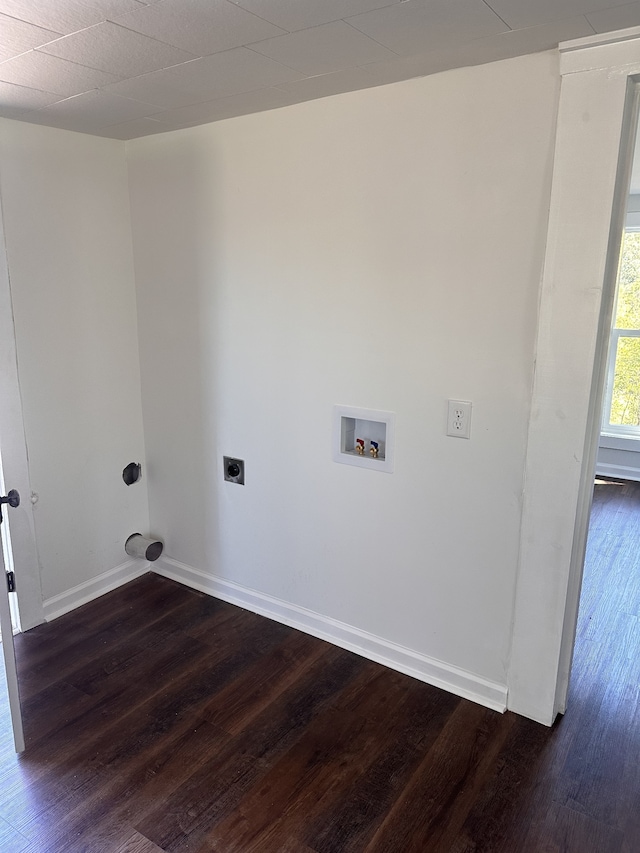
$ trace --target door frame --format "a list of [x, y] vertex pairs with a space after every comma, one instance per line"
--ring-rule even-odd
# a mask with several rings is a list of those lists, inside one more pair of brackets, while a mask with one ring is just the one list
[[[12, 622], [9, 603], [9, 594], [4, 587], [0, 591], [0, 629], [2, 633], [2, 650], [5, 672], [10, 716], [13, 733], [15, 752], [20, 753], [25, 750], [25, 742], [20, 699], [17, 666], [12, 630]], [[5, 583], [4, 579], [6, 567], [2, 544], [0, 542], [0, 583]], [[6, 518], [1, 524], [6, 524]], [[10, 508], [6, 506], [6, 511]]]
[[565, 712], [583, 568], [600, 423], [604, 377], [623, 212], [622, 194], [626, 193], [632, 152], [629, 140], [637, 103], [634, 98], [634, 77], [640, 74], [640, 27], [561, 44], [559, 49], [561, 84], [545, 263], [542, 278], [534, 383], [525, 470], [525, 486], [509, 680], [508, 708], [551, 726], [557, 714]]

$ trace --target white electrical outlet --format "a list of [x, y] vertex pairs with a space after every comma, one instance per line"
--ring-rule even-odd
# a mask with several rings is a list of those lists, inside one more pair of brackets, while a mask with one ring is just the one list
[[471, 419], [472, 403], [467, 401], [449, 400], [448, 403], [447, 428], [447, 436], [469, 439], [470, 435]]

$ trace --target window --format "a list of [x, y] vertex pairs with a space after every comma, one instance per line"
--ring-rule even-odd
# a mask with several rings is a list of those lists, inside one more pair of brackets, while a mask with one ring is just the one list
[[607, 384], [605, 394], [602, 429], [604, 433], [640, 439], [640, 231], [629, 228], [624, 232], [619, 266], [614, 311], [614, 321], [610, 341]]

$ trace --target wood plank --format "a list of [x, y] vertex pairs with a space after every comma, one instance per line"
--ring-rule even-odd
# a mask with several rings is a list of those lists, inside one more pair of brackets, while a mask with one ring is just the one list
[[[129, 826], [118, 826], [112, 823], [102, 827], [89, 830], [82, 838], [71, 839], [64, 845], [46, 849], [55, 849], [56, 853], [165, 853], [161, 849]], [[55, 842], [58, 846], [61, 842]]]
[[162, 578], [158, 584], [156, 577], [148, 574], [86, 604], [63, 617], [16, 636], [16, 652], [26, 667], [51, 666], [67, 652], [78, 644], [84, 644], [88, 638], [108, 625], [114, 631], [121, 625], [123, 634], [163, 617], [173, 609], [184, 604], [185, 596], [176, 596], [176, 585], [172, 582]]
[[[59, 734], [55, 745], [48, 739], [39, 743], [29, 716], [25, 713], [25, 725], [31, 746], [38, 745], [38, 756], [41, 760], [48, 756], [55, 760], [61, 745], [74, 749], [80, 736], [84, 735], [92, 740], [98, 737], [109, 751], [118, 740], [113, 730], [120, 727], [122, 719], [133, 713], [156, 716], [178, 714], [178, 705], [187, 708], [193, 700], [195, 693], [199, 693], [203, 701], [207, 698], [207, 689], [218, 688], [236, 675], [239, 667], [243, 667], [260, 655], [264, 650], [277, 644], [290, 630], [274, 623], [263, 625], [252, 623], [243, 632], [233, 635], [234, 641], [214, 649], [182, 633], [167, 636], [160, 645], [161, 653], [155, 657], [153, 676], [149, 672], [149, 659], [138, 659], [129, 670], [122, 669], [105, 677], [104, 692], [91, 697], [92, 703], [88, 708], [85, 703], [76, 713], [71, 707], [65, 719], [59, 720]], [[96, 713], [100, 721], [100, 731], [96, 733]]]
[[[149, 681], [148, 661], [140, 660], [138, 669], [124, 673], [122, 682], [115, 674], [112, 678], [112, 691], [105, 697], [86, 697], [95, 703], [93, 708], [80, 707], [79, 716], [74, 716], [77, 705], [68, 708], [69, 718], [60, 719], [56, 739], [42, 739], [29, 750], [29, 765], [37, 765], [37, 775], [28, 787], [37, 788], [39, 796], [15, 800], [14, 790], [0, 791], [0, 816], [10, 817], [12, 824], [21, 830], [35, 822], [43, 809], [52, 810], [57, 803], [59, 815], [65, 813], [80, 784], [92, 779], [106, 766], [111, 771], [131, 763], [152, 744], [173, 731], [181, 731], [193, 723], [179, 711], [193, 705], [198, 695], [205, 702], [211, 694], [212, 687], [230, 679], [258, 654], [251, 642], [246, 650], [242, 645], [219, 649], [217, 657], [212, 648], [183, 635], [178, 643], [173, 636], [163, 658], [155, 658], [154, 679]], [[283, 627], [273, 624], [261, 625], [251, 622], [252, 628], [236, 634], [237, 643], [252, 638], [255, 631], [259, 631], [261, 648], [277, 643], [283, 635]], [[60, 761], [64, 756], [68, 762], [60, 772]]]
[[119, 845], [114, 851], [114, 853], [163, 853], [163, 851], [150, 841], [142, 836], [135, 830], [130, 837], [124, 842]]
[[[227, 606], [199, 593], [177, 596], [175, 583], [162, 584], [158, 595], [151, 595], [146, 581], [144, 597], [140, 594], [139, 581], [135, 581], [136, 589], [128, 596], [120, 599], [112, 621], [106, 623], [105, 603], [101, 606], [101, 617], [87, 625], [87, 616], [78, 612], [77, 620], [65, 620], [71, 622], [70, 630], [63, 633], [63, 641], [59, 639], [59, 619], [17, 637], [17, 657], [22, 698], [27, 699], [63, 678], [73, 681], [75, 671], [95, 659], [108, 670], [117, 666], [117, 657], [121, 646], [151, 645], [157, 638], [179, 631], [184, 632], [184, 626], [203, 621], [220, 620], [227, 615]], [[138, 603], [142, 598], [153, 617], [146, 620], [137, 610]], [[35, 650], [28, 645], [33, 635], [38, 635]], [[105, 652], [110, 652], [115, 658], [111, 661], [105, 661]], [[93, 602], [84, 607], [91, 608]]]
[[36, 853], [35, 849], [27, 838], [20, 833], [7, 822], [0, 818], [0, 850], [4, 853]]
[[[269, 707], [254, 720], [250, 728], [230, 740], [227, 749], [216, 758], [212, 766], [193, 776], [166, 804], [138, 825], [138, 829], [166, 851], [180, 850], [193, 837], [200, 840], [218, 823], [234, 810], [246, 794], [277, 760], [299, 740], [312, 720], [331, 706], [337, 694], [357, 673], [362, 663], [356, 656], [328, 645], [324, 653], [293, 687], [281, 694]], [[176, 835], [176, 826], [181, 828]]]
[[[202, 723], [194, 733], [188, 722], [184, 725], [187, 733], [175, 738], [173, 745], [170, 740], [180, 729], [173, 726], [171, 732], [166, 732], [160, 745], [154, 740], [147, 740], [133, 761], [132, 750], [127, 749], [127, 764], [130, 768], [125, 776], [117, 771], [121, 762], [112, 756], [107, 763], [113, 778], [92, 797], [83, 797], [81, 801], [72, 794], [56, 803], [56, 810], [60, 817], [57, 823], [57, 834], [50, 839], [60, 844], [69, 832], [88, 832], [91, 826], [98, 825], [104, 820], [139, 821], [144, 813], [154, 808], [158, 800], [165, 801], [181, 779], [187, 778], [200, 767], [201, 762], [210, 762], [223, 749], [228, 738], [217, 734], [215, 727]], [[135, 812], [128, 811], [132, 798], [138, 803]], [[144, 727], [148, 726], [148, 714], [142, 720]], [[171, 758], [168, 764], [161, 759], [168, 754]], [[284, 643], [291, 644], [291, 635]], [[212, 771], [208, 766], [207, 773]]]
[[428, 849], [437, 849], [452, 824], [460, 826], [466, 818], [481, 785], [487, 766], [493, 762], [508, 733], [508, 728], [500, 714], [467, 702], [460, 704], [451, 715], [440, 735], [366, 847], [372, 853], [403, 853]]
[[[330, 853], [335, 850], [354, 853], [364, 848], [406, 786], [424, 757], [440, 734], [450, 716], [461, 700], [450, 694], [435, 689], [385, 670], [377, 675], [372, 692], [377, 699], [385, 698], [374, 711], [359, 705], [359, 711], [366, 710], [367, 718], [375, 723], [379, 732], [376, 747], [362, 758], [362, 772], [333, 800], [321, 799], [305, 821], [304, 840], [319, 853]], [[402, 700], [394, 706], [393, 699], [394, 686], [401, 692]]]
[[[556, 752], [548, 749], [550, 738], [558, 733], [532, 721], [507, 713], [513, 724], [492, 765], [487, 770], [483, 785], [452, 843], [451, 853], [511, 853], [522, 850], [531, 822], [537, 815], [546, 813], [553, 799], [555, 788], [553, 783]], [[540, 779], [548, 780], [547, 784], [539, 784]]]
[[532, 827], [522, 849], [522, 853], [560, 853], [590, 851], [601, 853], [621, 853], [623, 841], [622, 831], [559, 804], [554, 804], [541, 824]]
[[57, 801], [54, 808], [49, 811], [39, 832], [47, 832], [48, 843], [57, 851], [73, 850], [76, 838], [91, 839], [91, 853], [104, 849], [104, 853], [110, 853], [115, 844], [112, 834], [114, 827], [135, 826], [146, 813], [156, 808], [158, 803], [166, 800], [184, 780], [210, 759], [211, 754], [224, 745], [226, 737], [205, 722], [195, 728], [191, 727], [160, 743], [150, 743], [125, 772], [108, 770], [102, 773], [99, 782], [81, 797], [71, 795]]
[[303, 676], [306, 671], [327, 651], [327, 646], [314, 638], [292, 632], [280, 645], [261, 656], [248, 668], [225, 687], [217, 691], [203, 709], [202, 715], [211, 723], [233, 735], [240, 733], [277, 698]]
[[[240, 803], [238, 808], [208, 834], [209, 843], [216, 842], [230, 853], [277, 850], [289, 839], [304, 837], [307, 831], [307, 823], [314, 818], [319, 802], [328, 800], [335, 806], [348, 787], [362, 774], [366, 772], [371, 761], [385, 745], [381, 740], [379, 724], [365, 715], [333, 709], [313, 721], [306, 729], [302, 738], [283, 755], [247, 794]], [[394, 713], [393, 702], [389, 702], [389, 712]]]

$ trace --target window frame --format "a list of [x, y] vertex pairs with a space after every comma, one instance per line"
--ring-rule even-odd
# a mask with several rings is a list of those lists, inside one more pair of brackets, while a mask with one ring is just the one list
[[[601, 426], [601, 436], [632, 442], [640, 442], [640, 425], [630, 425], [612, 424], [609, 419], [612, 405], [618, 345], [620, 338], [640, 338], [640, 329], [619, 328], [615, 326], [619, 287], [619, 273], [617, 274], [612, 321], [612, 327], [610, 332], [607, 362], [607, 374], [604, 392]], [[623, 237], [627, 234], [640, 232], [640, 195], [634, 194], [629, 196], [626, 221]]]

